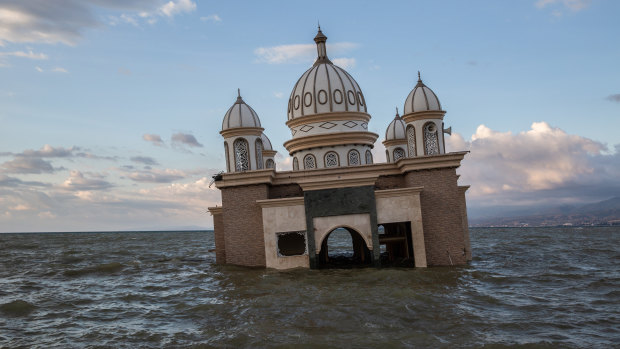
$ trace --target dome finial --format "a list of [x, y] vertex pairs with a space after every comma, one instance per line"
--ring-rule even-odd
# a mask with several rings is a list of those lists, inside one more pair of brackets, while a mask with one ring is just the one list
[[421, 75], [419, 70], [418, 73], [418, 82], [419, 82], [423, 81], [421, 79]]
[[399, 119], [400, 118], [398, 110], [398, 107], [396, 107], [396, 114], [395, 119]]
[[326, 50], [326, 42], [327, 38], [322, 32], [319, 24], [318, 28], [318, 32], [314, 39], [314, 40], [317, 45], [317, 53], [318, 55], [315, 64], [326, 63], [331, 63], [327, 57]]
[[244, 103], [240, 94], [240, 88], [238, 88], [238, 96], [236, 102], [237, 103]]

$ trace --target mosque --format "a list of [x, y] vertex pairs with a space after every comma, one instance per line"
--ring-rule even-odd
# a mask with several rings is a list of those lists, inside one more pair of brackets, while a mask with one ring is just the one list
[[380, 135], [367, 131], [370, 118], [362, 90], [350, 74], [330, 61], [326, 49], [326, 37], [319, 29], [315, 39], [318, 56], [312, 67], [303, 73], [293, 88], [289, 99], [286, 125], [290, 128], [291, 138], [283, 144], [292, 159], [292, 171], [277, 171], [275, 153], [257, 114], [240, 96], [225, 114], [220, 133], [224, 139], [226, 172], [214, 177], [216, 187], [221, 191], [222, 205], [207, 209], [213, 215], [217, 263], [245, 266], [281, 269], [296, 268], [323, 268], [329, 265], [328, 237], [337, 229], [346, 230], [351, 236], [353, 255], [352, 260], [362, 265], [380, 266], [383, 260], [407, 260], [416, 267], [459, 265], [471, 260], [465, 193], [469, 186], [459, 185], [456, 171], [467, 152], [445, 152], [444, 134], [452, 131], [444, 128], [444, 111], [436, 95], [420, 78], [405, 100], [402, 116], [397, 113], [386, 129], [384, 141], [387, 163], [374, 163], [371, 150]]

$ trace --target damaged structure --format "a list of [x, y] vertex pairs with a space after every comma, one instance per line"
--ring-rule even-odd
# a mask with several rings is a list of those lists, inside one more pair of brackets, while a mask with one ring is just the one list
[[326, 51], [326, 37], [319, 29], [315, 39], [318, 56], [313, 66], [298, 79], [289, 98], [286, 125], [291, 129], [292, 138], [283, 144], [292, 159], [292, 171], [277, 171], [271, 142], [263, 132], [258, 114], [239, 95], [224, 117], [221, 133], [224, 139], [226, 172], [215, 177], [215, 185], [221, 191], [222, 205], [208, 208], [213, 216], [217, 263], [281, 269], [296, 268], [320, 268], [328, 266], [330, 261], [327, 240], [336, 229], [344, 229], [351, 234], [353, 260], [362, 265], [379, 266], [382, 260], [381, 249], [386, 260], [407, 260], [416, 267], [465, 264], [471, 257], [465, 194], [468, 186], [459, 185], [456, 171], [467, 152], [445, 152], [444, 134], [451, 130], [444, 128], [444, 111], [435, 93], [423, 83], [418, 72], [418, 81], [406, 98], [402, 116], [397, 113], [385, 132], [386, 163], [374, 163], [372, 149], [379, 136], [367, 130], [370, 119], [362, 90], [350, 74], [330, 61]]

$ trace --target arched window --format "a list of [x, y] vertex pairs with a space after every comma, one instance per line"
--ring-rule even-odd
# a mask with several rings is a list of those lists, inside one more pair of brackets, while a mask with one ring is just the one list
[[225, 140], [224, 145], [225, 151], [226, 169], [227, 172], [231, 172], [230, 168], [229, 157], [229, 151], [227, 142]]
[[386, 162], [390, 163], [388, 162], [390, 162], [389, 152], [386, 148], [385, 154], [386, 152]]
[[237, 138], [233, 143], [235, 162], [235, 171], [237, 172], [250, 170], [249, 153], [249, 149], [248, 142], [243, 138]]
[[256, 159], [257, 169], [263, 169], [263, 144], [261, 139], [260, 138], [256, 140], [255, 145]]
[[438, 142], [437, 127], [433, 122], [429, 122], [424, 125], [423, 131], [424, 129], [424, 135], [425, 155], [435, 155], [439, 154], [439, 147]]
[[293, 169], [294, 171], [298, 171], [299, 169], [299, 162], [297, 158], [295, 157], [294, 156], [293, 163]]
[[315, 157], [311, 154], [309, 154], [304, 157], [304, 169], [312, 169], [316, 168], [316, 161]]
[[395, 148], [393, 152], [393, 158], [394, 162], [396, 162], [402, 158], [405, 158], [405, 151], [401, 148]]
[[414, 157], [417, 155], [416, 150], [416, 138], [414, 126], [410, 125], [407, 128], [406, 132], [407, 136], [408, 154], [409, 157]]
[[360, 154], [357, 150], [353, 149], [348, 152], [348, 165], [351, 166], [356, 166], [361, 164]]
[[365, 156], [366, 164], [371, 164], [373, 163], [373, 159], [372, 154], [370, 150], [366, 150]]
[[266, 168], [269, 169], [275, 169], [275, 163], [273, 159], [267, 159], [266, 164]]
[[340, 165], [339, 162], [339, 158], [337, 153], [332, 151], [325, 153], [324, 160], [324, 165], [326, 168], [337, 167]]

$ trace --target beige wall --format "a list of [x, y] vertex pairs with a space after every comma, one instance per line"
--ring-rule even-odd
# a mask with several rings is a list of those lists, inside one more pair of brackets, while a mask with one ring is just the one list
[[294, 204], [286, 206], [273, 206], [279, 201], [283, 204], [287, 203], [286, 199], [277, 199], [273, 200], [265, 200], [258, 203], [263, 203], [262, 212], [266, 262], [266, 268], [285, 269], [300, 267], [309, 268], [309, 259], [307, 254], [296, 256], [278, 256], [276, 233], [285, 232], [306, 231], [306, 224], [305, 209], [303, 204]]
[[322, 217], [318, 217], [313, 219], [315, 234], [316, 254], [320, 253], [322, 243], [324, 238], [333, 230], [340, 227], [345, 227], [354, 229], [360, 234], [366, 243], [367, 247], [371, 250], [373, 250], [372, 239], [372, 232], [370, 222], [370, 214], [352, 214], [350, 215], [346, 215]]
[[427, 267], [424, 236], [420, 200], [420, 188], [417, 189], [406, 188], [402, 189], [382, 190], [375, 191], [377, 210], [377, 220], [378, 224], [397, 222], [410, 222], [411, 226], [415, 266], [418, 267]]

